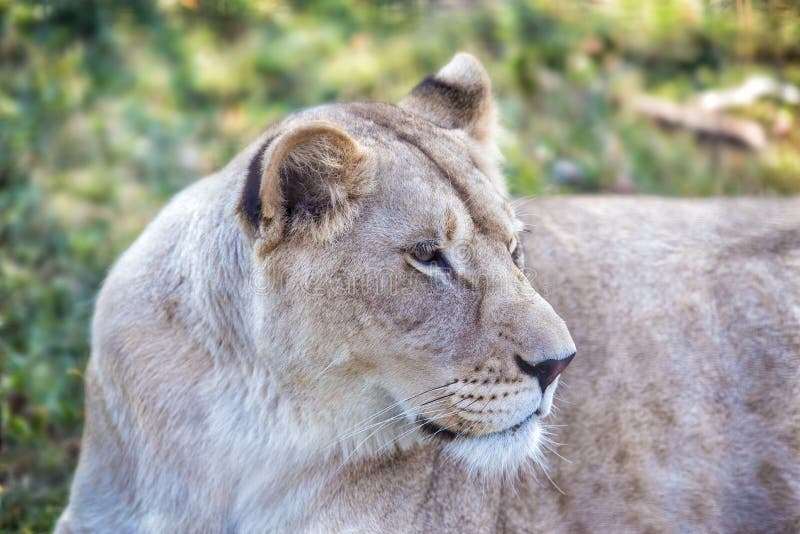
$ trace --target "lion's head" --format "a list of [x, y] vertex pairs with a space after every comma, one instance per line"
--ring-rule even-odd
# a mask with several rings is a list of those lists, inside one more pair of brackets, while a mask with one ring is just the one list
[[254, 316], [254, 344], [264, 348], [271, 372], [298, 401], [291, 419], [302, 439], [323, 444], [331, 435], [351, 450], [377, 451], [390, 444], [442, 438], [451, 455], [482, 471], [507, 471], [538, 454], [542, 420], [550, 411], [559, 376], [576, 351], [564, 322], [527, 281], [518, 233], [523, 230], [508, 200], [493, 137], [495, 118], [489, 78], [480, 63], [470, 55], [460, 54], [434, 76], [426, 79], [396, 106], [378, 103], [335, 104], [298, 112], [274, 127], [253, 150], [238, 207], [239, 218], [251, 244], [262, 293]]

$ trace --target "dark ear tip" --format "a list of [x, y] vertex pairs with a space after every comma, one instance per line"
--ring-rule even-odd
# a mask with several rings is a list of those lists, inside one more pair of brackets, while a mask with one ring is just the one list
[[263, 169], [263, 163], [264, 155], [274, 138], [269, 138], [261, 145], [254, 156], [249, 163], [248, 170], [240, 198], [239, 209], [240, 216], [253, 227], [256, 227], [260, 222], [262, 208], [260, 196], [260, 188]]
[[253, 151], [239, 200], [237, 214], [247, 231], [259, 239], [261, 252], [272, 250], [283, 237], [288, 226], [290, 232], [309, 231], [305, 234], [319, 240], [327, 239], [345, 226], [351, 214], [355, 212], [357, 200], [368, 192], [371, 185], [371, 168], [367, 155], [342, 125], [326, 120], [298, 120], [290, 123], [280, 132]]
[[492, 141], [495, 121], [495, 109], [492, 98], [491, 83], [487, 72], [479, 60], [469, 53], [459, 52], [433, 76], [428, 77], [413, 89], [410, 94], [400, 101], [399, 106], [444, 128], [453, 129], [458, 128], [463, 129], [474, 138], [481, 142]]

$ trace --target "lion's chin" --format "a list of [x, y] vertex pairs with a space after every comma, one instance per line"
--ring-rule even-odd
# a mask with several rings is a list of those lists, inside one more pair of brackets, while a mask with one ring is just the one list
[[541, 445], [542, 431], [540, 423], [533, 417], [522, 424], [507, 430], [476, 437], [457, 437], [447, 442], [444, 449], [451, 457], [462, 464], [470, 474], [485, 477], [508, 477], [516, 475], [523, 466], [528, 466], [532, 463], [541, 463]]

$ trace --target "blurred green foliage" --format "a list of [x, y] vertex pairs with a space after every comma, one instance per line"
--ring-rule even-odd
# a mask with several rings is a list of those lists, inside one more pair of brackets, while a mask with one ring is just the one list
[[663, 130], [623, 106], [627, 96], [645, 92], [683, 102], [704, 89], [737, 85], [753, 74], [765, 74], [783, 82], [800, 83], [800, 19], [792, 1], [688, 0], [519, 1], [508, 3], [449, 2], [443, 5], [389, 1], [375, 3], [202, 0], [121, 3], [58, 0], [31, 2], [0, 1], [0, 385], [2, 436], [0, 461], [0, 531], [49, 531], [64, 503], [78, 448], [82, 414], [82, 372], [88, 353], [88, 328], [93, 298], [107, 268], [172, 193], [222, 165], [269, 124], [297, 108], [335, 100], [370, 99], [396, 101], [420, 79], [440, 67], [458, 50], [472, 51], [483, 59], [493, 78], [506, 132], [501, 141], [514, 194], [614, 191], [683, 195], [790, 193], [800, 191], [800, 139], [797, 107], [771, 98], [734, 113], [761, 123], [770, 136], [766, 149], [746, 152], [718, 142], [700, 142], [687, 132]]

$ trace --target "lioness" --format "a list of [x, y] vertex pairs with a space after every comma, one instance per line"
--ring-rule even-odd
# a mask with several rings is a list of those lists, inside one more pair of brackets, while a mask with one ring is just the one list
[[[273, 127], [222, 170], [179, 193], [114, 266], [97, 300], [86, 380], [86, 428], [69, 504], [57, 525], [57, 532], [490, 531], [534, 532], [796, 530], [800, 525], [800, 207], [798, 200], [671, 201], [652, 199], [549, 199], [509, 204], [493, 135], [495, 120], [488, 75], [474, 57], [460, 53], [436, 75], [423, 81], [397, 106], [375, 103], [335, 104], [298, 112]], [[568, 372], [556, 426], [547, 424], [559, 378], [577, 350], [581, 352]], [[568, 320], [571, 332], [543, 296]]]

